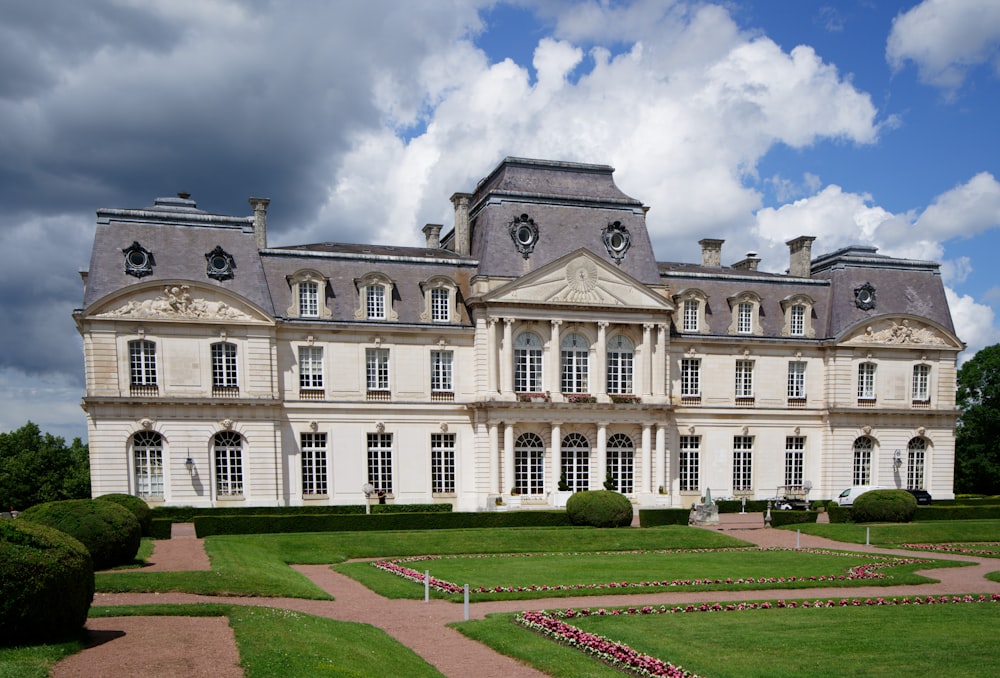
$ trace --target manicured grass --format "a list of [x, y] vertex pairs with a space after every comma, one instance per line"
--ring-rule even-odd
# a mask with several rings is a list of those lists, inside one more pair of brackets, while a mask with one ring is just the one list
[[[849, 555], [811, 551], [742, 549], [718, 551], [643, 552], [554, 555], [479, 557], [449, 557], [400, 563], [419, 573], [430, 572], [431, 576], [459, 585], [470, 584], [470, 599], [474, 601], [551, 598], [587, 595], [636, 594], [663, 591], [693, 591], [796, 589], [822, 587], [861, 587], [927, 583], [934, 580], [915, 574], [915, 570], [963, 565], [955, 561], [939, 561], [896, 565], [875, 570], [887, 576], [876, 579], [830, 580], [831, 576], [846, 575], [851, 567], [886, 561], [861, 554]], [[336, 565], [336, 570], [355, 578], [385, 597], [419, 598], [423, 596], [423, 585], [380, 570], [365, 562]], [[586, 587], [563, 590], [515, 591], [480, 591], [479, 588], [578, 585]], [[606, 587], [611, 583], [700, 582], [665, 586]], [[800, 581], [726, 583], [728, 579], [780, 578], [806, 580]], [[461, 601], [462, 595], [436, 593], [435, 597]]]
[[[635, 650], [665, 660], [697, 674], [721, 678], [787, 676], [810, 677], [920, 674], [958, 676], [993, 676], [1000, 672], [1000, 654], [992, 634], [982, 632], [1000, 623], [1000, 603], [981, 603], [888, 607], [809, 608], [663, 615], [580, 617], [568, 621], [575, 627], [627, 644]], [[514, 614], [501, 614], [481, 620], [451, 624], [462, 633], [506, 654], [520, 659], [557, 678], [607, 677], [623, 675], [596, 660], [513, 624]]]
[[79, 641], [66, 642], [22, 647], [0, 647], [0, 678], [47, 678], [52, 665], [58, 661], [83, 649], [83, 643]]
[[864, 544], [867, 534], [871, 544], [886, 547], [907, 543], [928, 543], [994, 541], [1000, 540], [1000, 520], [963, 520], [961, 521], [934, 521], [899, 524], [855, 524], [851, 523], [805, 524], [778, 529], [800, 529], [804, 533], [848, 543]]
[[748, 545], [742, 541], [714, 532], [673, 526], [653, 529], [537, 528], [516, 528], [489, 530], [449, 530], [275, 534], [208, 537], [204, 542], [212, 564], [212, 571], [192, 572], [107, 572], [96, 575], [97, 591], [108, 592], [178, 591], [211, 595], [249, 595], [325, 599], [329, 597], [286, 564], [318, 564], [337, 563], [352, 558], [392, 557], [427, 554], [607, 551], [618, 550], [675, 548], [708, 548]]
[[290, 678], [296, 676], [317, 676], [350, 677], [388, 675], [423, 677], [438, 677], [442, 675], [415, 653], [375, 627], [365, 624], [344, 622], [288, 610], [260, 607], [232, 605], [157, 605], [151, 606], [95, 607], [90, 616], [166, 615], [199, 616], [227, 616], [234, 631], [242, 665], [248, 678]]

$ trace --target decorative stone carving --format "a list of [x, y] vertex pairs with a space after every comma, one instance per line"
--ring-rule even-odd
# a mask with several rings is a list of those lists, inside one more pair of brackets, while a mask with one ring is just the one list
[[166, 319], [201, 319], [247, 321], [255, 319], [250, 315], [222, 301], [212, 301], [191, 296], [189, 285], [166, 286], [162, 294], [152, 299], [130, 300], [121, 306], [98, 314], [101, 317], [159, 318]]
[[153, 254], [142, 246], [135, 240], [128, 248], [121, 249], [124, 255], [124, 270], [126, 274], [137, 278], [141, 278], [152, 274], [155, 261]]
[[630, 246], [631, 242], [630, 234], [626, 226], [619, 221], [610, 222], [603, 230], [602, 235], [602, 240], [610, 256], [619, 266]]
[[226, 430], [232, 430], [234, 426], [234, 420], [227, 418], [220, 422], [221, 426]]
[[587, 259], [581, 258], [571, 262], [566, 268], [565, 275], [567, 289], [557, 297], [563, 301], [599, 301], [602, 296], [597, 288], [599, 280], [597, 267], [595, 263]]
[[517, 250], [525, 259], [529, 258], [538, 240], [539, 230], [534, 220], [525, 213], [511, 220], [508, 230]]
[[913, 327], [908, 319], [898, 323], [890, 321], [888, 325], [877, 329], [875, 325], [866, 327], [865, 332], [851, 339], [848, 343], [908, 344], [921, 345], [946, 345], [944, 339], [930, 329]]
[[151, 430], [155, 422], [148, 418], [143, 418], [140, 422], [140, 426], [145, 430]]

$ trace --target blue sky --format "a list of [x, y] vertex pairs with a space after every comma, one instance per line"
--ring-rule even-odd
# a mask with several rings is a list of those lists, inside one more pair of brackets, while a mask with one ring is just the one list
[[70, 314], [83, 300], [79, 271], [87, 268], [97, 208], [149, 206], [155, 197], [186, 191], [209, 212], [247, 215], [249, 195], [270, 197], [269, 232], [271, 245], [326, 241], [419, 244], [424, 223], [451, 223], [450, 194], [469, 190], [506, 155], [611, 164], [620, 188], [650, 206], [648, 223], [659, 260], [699, 261], [699, 238], [724, 238], [724, 264], [758, 251], [765, 269], [782, 272], [787, 264], [786, 239], [815, 235], [814, 255], [861, 242], [887, 254], [940, 261], [958, 334], [969, 346], [962, 359], [1000, 340], [1000, 287], [994, 261], [1000, 248], [1000, 77], [1000, 4], [993, 0], [682, 1], [361, 1], [107, 0], [0, 0], [0, 199], [6, 208], [0, 237], [0, 431], [13, 430], [30, 419], [57, 436], [84, 436], [82, 348]]

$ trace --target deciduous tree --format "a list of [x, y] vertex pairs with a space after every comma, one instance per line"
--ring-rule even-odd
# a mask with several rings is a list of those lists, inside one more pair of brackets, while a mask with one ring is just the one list
[[958, 385], [957, 400], [961, 413], [956, 432], [955, 492], [994, 494], [1000, 493], [1000, 343], [980, 350], [977, 354], [960, 368], [957, 379]]
[[29, 422], [18, 430], [7, 433], [0, 433], [0, 505], [4, 511], [11, 507], [21, 510], [40, 503], [66, 499], [90, 498], [89, 456], [87, 447], [78, 437], [67, 447], [63, 438], [42, 433], [36, 424]]

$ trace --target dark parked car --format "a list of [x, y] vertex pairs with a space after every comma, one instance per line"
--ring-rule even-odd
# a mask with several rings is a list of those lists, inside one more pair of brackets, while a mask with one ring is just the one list
[[916, 498], [918, 505], [930, 505], [932, 502], [932, 497], [926, 490], [916, 489], [908, 489], [907, 491]]

